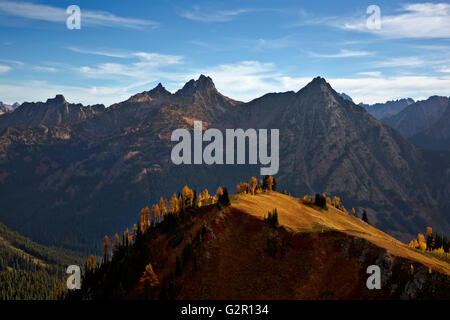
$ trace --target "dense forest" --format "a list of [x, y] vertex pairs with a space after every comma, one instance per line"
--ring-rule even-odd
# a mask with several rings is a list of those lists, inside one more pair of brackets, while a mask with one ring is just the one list
[[82, 258], [71, 253], [67, 253], [60, 250], [43, 246], [36, 243], [7, 228], [4, 224], [0, 223], [0, 300], [32, 300], [56, 299], [65, 288], [65, 272], [68, 265], [77, 264], [81, 264]]

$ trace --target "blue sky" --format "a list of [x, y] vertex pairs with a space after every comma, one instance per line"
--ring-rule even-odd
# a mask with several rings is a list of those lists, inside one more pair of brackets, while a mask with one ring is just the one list
[[[63, 93], [68, 101], [87, 104], [102, 103], [107, 105], [127, 99], [130, 95], [153, 88], [160, 81], [170, 91], [176, 91], [187, 81], [203, 73], [212, 77], [220, 92], [235, 99], [248, 101], [265, 93], [298, 90], [316, 76], [324, 76], [337, 91], [349, 94], [357, 102], [373, 103], [405, 97], [424, 99], [431, 95], [450, 95], [450, 2], [378, 1], [236, 1], [217, 2], [157, 1], [86, 1], [82, 0], [60, 1], [0, 1], [0, 102], [44, 101], [58, 93]], [[77, 4], [81, 10], [81, 30], [69, 30], [66, 26], [66, 7]], [[379, 29], [368, 28], [367, 21], [370, 15], [365, 12], [370, 4], [380, 7], [381, 24]]]

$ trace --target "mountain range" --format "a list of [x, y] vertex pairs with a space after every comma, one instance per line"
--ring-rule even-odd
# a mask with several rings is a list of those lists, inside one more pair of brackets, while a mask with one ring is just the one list
[[379, 120], [392, 116], [396, 115], [407, 107], [415, 102], [413, 99], [409, 98], [403, 98], [405, 99], [391, 100], [384, 103], [376, 103], [371, 105], [362, 103], [358, 104], [363, 107], [374, 117]]
[[203, 128], [255, 128], [280, 129], [280, 170], [276, 177], [279, 186], [295, 195], [322, 193], [338, 194], [350, 208], [366, 209], [371, 220], [380, 228], [406, 241], [429, 224], [442, 231], [449, 229], [450, 187], [449, 158], [445, 152], [436, 156], [421, 150], [392, 128], [370, 115], [365, 109], [342, 97], [323, 78], [317, 77], [298, 92], [269, 93], [248, 103], [236, 101], [218, 92], [211, 78], [203, 75], [198, 79], [189, 81], [173, 95], [160, 84], [153, 89], [140, 93], [107, 108], [101, 105], [85, 106], [69, 103], [60, 94], [44, 103], [24, 103], [16, 111], [0, 116], [0, 201], [2, 205], [0, 220], [25, 235], [42, 242], [79, 250], [91, 249], [97, 239], [135, 221], [137, 210], [163, 196], [168, 198], [173, 190], [179, 190], [186, 184], [193, 185], [199, 190], [215, 190], [220, 184], [233, 188], [243, 177], [258, 176], [259, 165], [173, 165], [170, 159], [171, 142], [170, 137], [173, 130], [179, 128], [192, 130], [193, 120], [203, 120]]
[[450, 103], [450, 97], [432, 96], [426, 100], [420, 101], [410, 105], [398, 113], [392, 116], [383, 118], [382, 120], [389, 125], [402, 133], [405, 137], [409, 138], [427, 129], [440, 119], [447, 109]]

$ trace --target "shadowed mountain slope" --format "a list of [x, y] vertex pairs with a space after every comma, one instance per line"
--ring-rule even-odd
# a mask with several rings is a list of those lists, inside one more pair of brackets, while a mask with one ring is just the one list
[[393, 116], [383, 119], [383, 121], [400, 132], [406, 137], [408, 138], [432, 126], [445, 112], [450, 102], [450, 97], [433, 96], [426, 100], [419, 101], [409, 106], [399, 113]]
[[428, 128], [421, 132], [411, 137], [410, 140], [417, 145], [425, 149], [450, 150], [450, 102], [445, 112], [437, 121]]

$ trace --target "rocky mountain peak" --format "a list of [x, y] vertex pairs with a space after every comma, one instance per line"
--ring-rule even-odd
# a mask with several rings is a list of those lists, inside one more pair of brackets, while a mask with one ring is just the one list
[[163, 96], [167, 96], [172, 94], [167, 90], [166, 89], [161, 83], [157, 83], [159, 84], [154, 88], [148, 92], [150, 96], [154, 96], [156, 95]]
[[[313, 92], [317, 93], [320, 91], [325, 92], [329, 91], [330, 92], [335, 92], [334, 90], [327, 81], [323, 78], [319, 76], [317, 77], [316, 77], [302, 89], [298, 91], [298, 93], [302, 92], [303, 93], [312, 91]], [[340, 95], [337, 93], [336, 93], [336, 94]]]
[[202, 74], [197, 80], [192, 79], [185, 84], [182, 89], [178, 90], [175, 95], [183, 97], [194, 95], [197, 92], [206, 93], [212, 91], [217, 91], [213, 82], [211, 78]]
[[67, 102], [65, 98], [62, 94], [57, 94], [53, 99], [51, 98], [47, 99], [47, 104], [59, 104], [57, 105], [63, 104], [67, 104]]
[[314, 78], [313, 79], [310, 83], [311, 84], [322, 85], [326, 85], [327, 83], [325, 79], [319, 76], [318, 76]]
[[149, 91], [145, 91], [132, 96], [128, 101], [131, 102], [146, 102], [153, 101], [154, 99], [170, 97], [172, 96], [172, 93], [165, 89], [165, 88], [161, 83], [157, 83], [159, 84], [154, 88]]

